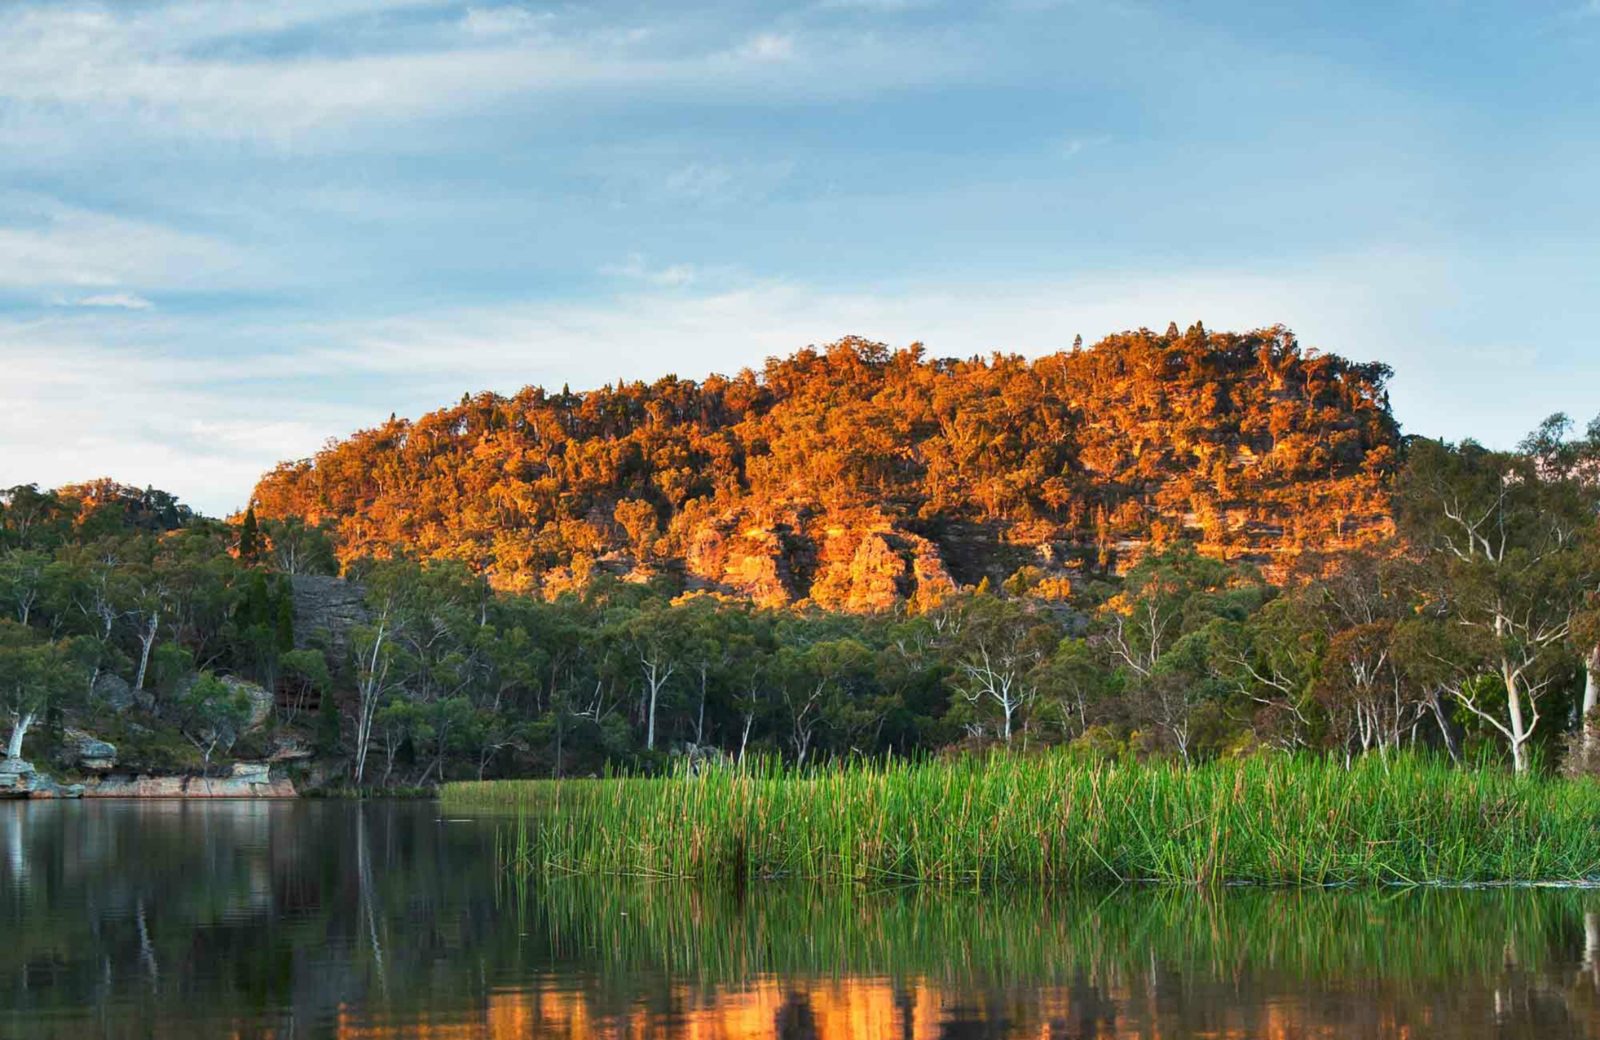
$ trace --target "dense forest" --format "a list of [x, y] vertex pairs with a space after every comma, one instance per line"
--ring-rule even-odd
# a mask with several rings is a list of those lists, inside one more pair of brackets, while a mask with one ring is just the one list
[[1032, 361], [1014, 355], [947, 361], [854, 339], [768, 361], [764, 369], [694, 382], [671, 377], [577, 393], [530, 387], [510, 398], [481, 394], [413, 422], [395, 419], [268, 474], [254, 493], [259, 515], [331, 522], [343, 560], [396, 554], [463, 562], [501, 589], [555, 593], [584, 585], [595, 570], [641, 578], [664, 571], [681, 573], [688, 587], [747, 595], [761, 605], [812, 604], [830, 610], [881, 610], [903, 600], [930, 605], [958, 586], [1001, 581], [1029, 565], [1064, 596], [1080, 575], [1128, 567], [1142, 551], [1194, 539], [1208, 555], [1260, 563], [1276, 574], [1302, 551], [1364, 544], [1388, 531], [1384, 489], [1397, 461], [1398, 431], [1387, 406], [1387, 368], [1304, 351], [1282, 327], [1243, 335], [1209, 333], [1197, 324], [1184, 333], [1140, 331]]
[[[762, 754], [804, 764], [856, 755], [920, 755], [958, 747], [1075, 745], [1092, 754], [1186, 760], [1297, 749], [1351, 758], [1420, 744], [1457, 759], [1484, 754], [1587, 772], [1600, 757], [1590, 726], [1599, 689], [1600, 425], [1579, 436], [1556, 416], [1512, 452], [1400, 436], [1383, 391], [1388, 369], [1301, 350], [1284, 329], [1221, 336], [1194, 329], [1131, 333], [1053, 357], [940, 361], [851, 339], [730, 378], [471, 399], [412, 423], [395, 420], [265, 476], [250, 509], [226, 522], [196, 516], [166, 494], [113, 484], [0, 490], [0, 705], [11, 714], [11, 753], [47, 758], [74, 725], [138, 750], [144, 769], [203, 769], [225, 754], [263, 757], [291, 745], [313, 759], [317, 782], [412, 786], [454, 777], [587, 774], [611, 764], [658, 769], [671, 756], [735, 759]], [[271, 691], [271, 716], [252, 718], [246, 685]], [[316, 609], [331, 589], [355, 604], [341, 620]]]

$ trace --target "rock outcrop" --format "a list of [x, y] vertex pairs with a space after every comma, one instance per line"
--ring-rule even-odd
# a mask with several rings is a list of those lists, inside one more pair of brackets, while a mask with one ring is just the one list
[[37, 771], [32, 763], [21, 759], [0, 759], [0, 797], [43, 799], [80, 797], [84, 792], [84, 784], [62, 785], [47, 774]]
[[115, 766], [117, 758], [117, 748], [112, 744], [79, 729], [69, 727], [64, 732], [59, 758], [63, 766], [93, 772], [106, 772]]
[[245, 732], [256, 729], [265, 723], [271, 716], [275, 706], [275, 699], [273, 693], [260, 685], [235, 676], [223, 676], [220, 680], [232, 690], [243, 693], [250, 705], [250, 716], [244, 728]]
[[274, 778], [271, 774], [271, 764], [266, 762], [242, 762], [233, 764], [229, 775], [217, 777], [193, 776], [108, 776], [83, 785], [82, 796], [95, 798], [293, 798], [297, 793], [291, 780], [282, 777]]
[[111, 710], [120, 714], [135, 706], [137, 698], [129, 683], [113, 672], [103, 671], [96, 677], [93, 687], [93, 699]]
[[342, 656], [348, 645], [349, 632], [355, 626], [368, 620], [364, 585], [331, 576], [302, 574], [291, 577], [296, 648], [302, 649], [316, 645], [324, 646], [335, 658]]

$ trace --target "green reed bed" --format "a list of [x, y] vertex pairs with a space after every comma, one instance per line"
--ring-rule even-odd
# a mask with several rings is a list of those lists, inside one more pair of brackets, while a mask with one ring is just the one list
[[443, 795], [447, 808], [512, 810], [520, 821], [500, 849], [507, 868], [528, 872], [698, 878], [734, 882], [777, 877], [865, 882], [962, 885], [1148, 882], [1172, 884], [1249, 883], [1298, 885], [1566, 880], [1600, 877], [1600, 784], [1512, 774], [1493, 768], [1463, 770], [1429, 758], [1365, 759], [1351, 768], [1317, 758], [1263, 757], [1186, 769], [1175, 765], [1109, 764], [1064, 754], [1027, 757], [996, 754], [916, 763], [856, 764], [800, 774], [778, 770], [717, 770], [690, 776], [447, 785]]
[[1570, 959], [1600, 907], [1600, 893], [1590, 890], [1343, 887], [1335, 890], [1166, 887], [1156, 890], [1014, 887], [980, 893], [915, 886], [870, 889], [777, 882], [738, 893], [724, 886], [570, 877], [512, 888], [520, 933], [549, 945], [552, 957], [590, 961], [597, 970], [634, 974], [656, 972], [720, 983], [771, 974], [800, 977], [844, 973], [875, 977], [911, 975], [951, 982], [985, 981], [1003, 984], [1137, 976], [1157, 954], [1165, 966], [1225, 978], [1245, 969], [1325, 984], [1338, 979], [1432, 980], [1456, 984], [1501, 973], [1510, 962], [1526, 972]]

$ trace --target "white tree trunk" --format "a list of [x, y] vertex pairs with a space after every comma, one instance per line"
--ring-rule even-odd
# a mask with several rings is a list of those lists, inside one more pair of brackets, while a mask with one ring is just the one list
[[142, 691], [144, 688], [151, 651], [158, 632], [160, 617], [159, 611], [155, 611], [150, 615], [148, 623], [144, 631], [140, 633], [141, 655], [134, 691]]
[[745, 716], [745, 720], [742, 732], [737, 761], [742, 764], [745, 758], [750, 733], [753, 723], [755, 713], [751, 712]]
[[1519, 774], [1527, 771], [1529, 763], [1525, 749], [1525, 744], [1531, 735], [1531, 728], [1524, 722], [1523, 701], [1519, 680], [1514, 673], [1507, 673], [1506, 683], [1511, 744], [1514, 771]]
[[17, 759], [22, 755], [23, 744], [27, 731], [36, 718], [36, 713], [29, 711], [19, 715], [11, 733], [6, 758]]
[[1586, 660], [1586, 679], [1580, 721], [1586, 740], [1593, 739], [1597, 720], [1591, 719], [1596, 707], [1600, 702], [1600, 646], [1592, 649]]
[[374, 638], [374, 643], [366, 675], [361, 682], [359, 692], [354, 781], [358, 787], [363, 781], [365, 764], [371, 739], [373, 722], [388, 666], [387, 660], [382, 657], [381, 649], [386, 635], [386, 625], [381, 621]]
[[674, 672], [675, 666], [670, 665], [663, 667], [652, 659], [641, 659], [648, 691], [646, 750], [655, 750], [656, 716], [659, 693]]

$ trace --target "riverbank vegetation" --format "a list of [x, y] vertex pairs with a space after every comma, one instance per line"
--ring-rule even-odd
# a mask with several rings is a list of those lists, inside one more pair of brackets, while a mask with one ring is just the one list
[[1437, 758], [1368, 756], [1349, 768], [1325, 758], [1274, 755], [1194, 766], [1106, 762], [1066, 751], [1026, 756], [1002, 753], [922, 762], [857, 763], [809, 772], [716, 769], [673, 777], [451, 784], [442, 792], [446, 810], [515, 809], [518, 823], [502, 849], [502, 864], [519, 873], [692, 878], [727, 883], [779, 878], [883, 884], [924, 883], [955, 886], [1106, 883], [1322, 885], [1361, 882], [1413, 884], [1592, 878], [1600, 873], [1600, 840], [1591, 824], [1600, 812], [1600, 785], [1452, 765]]
[[114, 748], [125, 767], [154, 773], [204, 771], [236, 752], [262, 758], [270, 753], [273, 690], [282, 682], [324, 682], [327, 668], [322, 653], [296, 649], [290, 574], [282, 564], [298, 551], [303, 566], [334, 566], [327, 538], [298, 524], [256, 523], [252, 514], [232, 523], [198, 516], [166, 492], [100, 480], [44, 492], [28, 484], [0, 491], [0, 709], [9, 715], [7, 758], [31, 755], [73, 771], [86, 728], [99, 740], [96, 758]]
[[[54, 745], [69, 725], [104, 726], [175, 753], [165, 768], [273, 751], [263, 734], [279, 732], [333, 784], [415, 787], [462, 779], [669, 773], [677, 759], [724, 765], [777, 756], [793, 767], [1000, 747], [1023, 754], [1063, 746], [1106, 758], [1196, 765], [1259, 754], [1323, 755], [1342, 766], [1420, 749], [1447, 759], [1596, 772], [1600, 689], [1600, 426], [1579, 434], [1557, 416], [1512, 452], [1398, 436], [1381, 389], [1387, 370], [1307, 355], [1281, 330], [1233, 336], [1142, 332], [1041, 361], [938, 362], [854, 340], [770, 364], [763, 375], [550, 397], [513, 431], [503, 402], [465, 403], [450, 425], [409, 426], [271, 477], [272, 506], [224, 521], [196, 517], [166, 494], [103, 482], [46, 492], [27, 485], [0, 492], [0, 690], [13, 750]], [[413, 464], [463, 477], [449, 508], [496, 532], [512, 491], [536, 506], [540, 582], [509, 581], [499, 561], [436, 539], [433, 497], [346, 500], [351, 486]], [[729, 400], [743, 400], [723, 486], [667, 498], [662, 445], [693, 432], [703, 454]], [[459, 452], [495, 433], [567, 445], [492, 494], [467, 479]], [[249, 679], [274, 703], [272, 719], [240, 728], [242, 706], [201, 676]], [[692, 519], [724, 509], [759, 542], [790, 547], [759, 559]], [[704, 571], [711, 561], [782, 579], [782, 597]], [[1103, 416], [1067, 391], [1102, 383]], [[867, 456], [848, 450], [868, 426], [887, 439]], [[786, 534], [772, 517], [797, 508], [810, 518]], [[876, 427], [899, 403], [919, 420]], [[1079, 438], [1067, 456], [1046, 451], [1056, 435]], [[895, 511], [866, 524], [856, 504]], [[830, 425], [835, 411], [861, 419], [847, 430]], [[764, 528], [745, 513], [775, 508]]]

